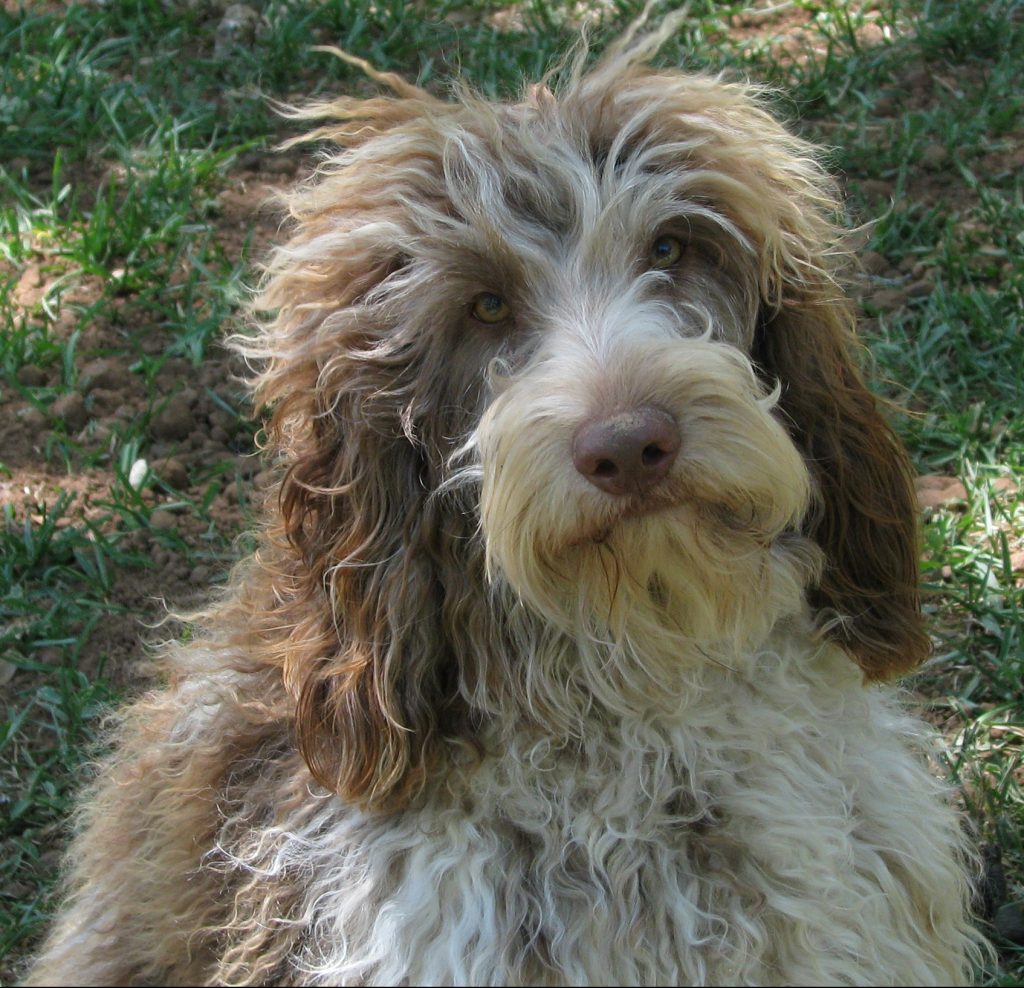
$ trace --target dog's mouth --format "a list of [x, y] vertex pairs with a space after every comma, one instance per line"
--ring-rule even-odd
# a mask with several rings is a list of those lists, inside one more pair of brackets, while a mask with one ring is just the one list
[[667, 493], [663, 492], [657, 494], [649, 493], [641, 496], [633, 495], [616, 499], [602, 511], [599, 518], [582, 524], [579, 531], [573, 532], [567, 540], [567, 544], [572, 547], [606, 543], [615, 532], [631, 521], [648, 518], [683, 509], [686, 503]]
[[619, 496], [600, 505], [590, 514], [579, 519], [573, 531], [566, 533], [564, 541], [568, 547], [581, 547], [591, 544], [604, 544], [618, 531], [632, 522], [649, 519], [683, 509], [685, 503], [667, 492], [649, 493], [642, 495]]
[[571, 548], [606, 544], [616, 533], [634, 522], [654, 521], [664, 524], [701, 530], [769, 545], [776, 534], [765, 523], [765, 513], [749, 497], [719, 498], [710, 499], [687, 485], [675, 484], [672, 488], [617, 499], [604, 509], [600, 518], [582, 526], [567, 539], [566, 544]]

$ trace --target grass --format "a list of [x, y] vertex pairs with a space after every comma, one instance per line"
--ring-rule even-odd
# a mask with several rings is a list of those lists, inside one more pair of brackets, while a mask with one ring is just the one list
[[[633, 0], [587, 5], [538, 0], [523, 3], [265, 0], [255, 36], [223, 55], [204, 5], [128, 0], [111, 4], [6, 4], [0, 11], [0, 421], [19, 422], [19, 442], [0, 444], [0, 702], [0, 981], [12, 980], [15, 962], [45, 922], [64, 822], [103, 710], [132, 679], [128, 648], [111, 630], [134, 638], [133, 616], [158, 614], [145, 595], [146, 581], [183, 588], [218, 578], [228, 567], [256, 465], [245, 457], [251, 427], [217, 339], [236, 313], [256, 255], [252, 240], [274, 235], [269, 219], [238, 229], [228, 195], [243, 182], [289, 180], [267, 169], [267, 150], [287, 134], [267, 101], [364, 88], [366, 83], [338, 60], [309, 52], [310, 44], [336, 44], [433, 88], [458, 71], [491, 95], [512, 94], [572, 39], [581, 15], [593, 21], [597, 48], [638, 13]], [[1024, 898], [1022, 541], [1024, 537], [1024, 189], [1024, 92], [1017, 83], [1024, 56], [1024, 18], [1019, 2], [884, 0], [880, 3], [794, 0], [765, 15], [728, 3], [694, 0], [686, 27], [662, 55], [666, 61], [748, 75], [776, 86], [778, 111], [830, 150], [829, 165], [844, 178], [854, 219], [869, 223], [865, 248], [875, 260], [860, 280], [871, 354], [885, 391], [910, 411], [898, 422], [920, 473], [959, 477], [960, 496], [925, 512], [926, 601], [937, 650], [916, 685], [950, 740], [949, 768], [984, 840], [1001, 848], [1012, 902]], [[999, 968], [979, 974], [989, 984], [1015, 984], [1024, 979], [1021, 950], [1004, 945]], [[89, 384], [97, 360], [114, 367], [114, 382]], [[169, 413], [185, 404], [195, 429], [177, 429]]]

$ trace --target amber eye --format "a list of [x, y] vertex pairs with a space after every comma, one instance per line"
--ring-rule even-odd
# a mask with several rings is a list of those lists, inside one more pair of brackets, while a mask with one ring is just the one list
[[475, 298], [471, 310], [473, 317], [484, 323], [495, 324], [503, 321], [510, 316], [511, 310], [502, 297], [493, 293], [486, 292], [481, 294]]
[[652, 268], [659, 269], [666, 269], [671, 267], [679, 261], [684, 251], [684, 247], [680, 240], [672, 236], [664, 235], [657, 238], [652, 244], [649, 254], [649, 261]]

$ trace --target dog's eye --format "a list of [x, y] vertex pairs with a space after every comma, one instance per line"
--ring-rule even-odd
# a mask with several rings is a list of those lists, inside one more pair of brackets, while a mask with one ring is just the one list
[[683, 245], [678, 238], [668, 235], [659, 236], [653, 243], [649, 253], [649, 261], [652, 268], [659, 269], [668, 269], [678, 262], [684, 251]]
[[511, 313], [510, 308], [501, 296], [489, 292], [481, 294], [475, 298], [471, 310], [473, 317], [484, 323], [495, 324], [503, 321], [509, 317]]

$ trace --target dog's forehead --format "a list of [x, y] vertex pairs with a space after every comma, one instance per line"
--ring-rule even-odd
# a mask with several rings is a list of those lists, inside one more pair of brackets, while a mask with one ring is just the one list
[[697, 153], [706, 141], [703, 136], [681, 134], [671, 141], [627, 123], [612, 127], [607, 120], [591, 121], [562, 107], [524, 103], [468, 107], [448, 120], [439, 137], [438, 168], [447, 219], [461, 223], [468, 238], [476, 234], [482, 243], [509, 243], [541, 252], [592, 251], [601, 244], [607, 254], [613, 247], [630, 248], [638, 241], [646, 241], [661, 224], [690, 212], [707, 209], [707, 194], [686, 195], [687, 178], [701, 170]]
[[[774, 298], [785, 269], [807, 266], [803, 248], [832, 237], [832, 224], [824, 213], [833, 204], [832, 188], [808, 145], [772, 119], [756, 89], [707, 76], [633, 68], [626, 74], [586, 75], [552, 93], [536, 88], [518, 102], [494, 103], [463, 89], [448, 103], [421, 93], [391, 101], [344, 104], [339, 112], [345, 122], [332, 132], [343, 149], [319, 174], [325, 179], [294, 198], [293, 214], [306, 221], [299, 237], [308, 239], [320, 229], [328, 239], [386, 218], [394, 236], [375, 239], [375, 257], [387, 250], [399, 267], [403, 258], [420, 259], [442, 285], [544, 283], [547, 267], [621, 283], [646, 260], [656, 238], [668, 233], [705, 250], [701, 256], [746, 273], [757, 265], [763, 293]], [[496, 274], [470, 279], [462, 270], [486, 273], [489, 267]]]

